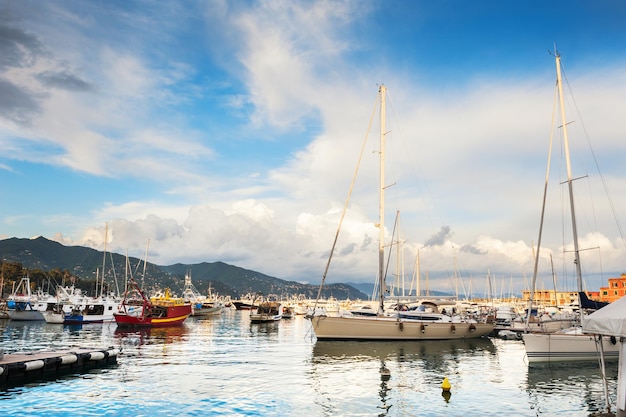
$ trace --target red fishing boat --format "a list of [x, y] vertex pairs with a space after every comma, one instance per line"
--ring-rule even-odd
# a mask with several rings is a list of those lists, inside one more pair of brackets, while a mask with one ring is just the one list
[[182, 298], [172, 297], [168, 288], [164, 294], [148, 298], [133, 279], [129, 283], [129, 288], [126, 292], [118, 312], [113, 314], [118, 327], [160, 327], [181, 325], [192, 313], [192, 304], [186, 303]]

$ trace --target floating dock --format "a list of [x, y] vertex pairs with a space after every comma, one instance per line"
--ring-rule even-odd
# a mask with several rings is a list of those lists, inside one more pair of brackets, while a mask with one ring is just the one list
[[71, 347], [66, 350], [44, 351], [39, 351], [20, 353], [0, 353], [0, 386], [15, 385], [28, 381], [51, 378], [68, 373], [81, 373], [93, 369], [106, 367], [117, 363], [117, 357], [121, 350], [113, 347], [103, 348], [91, 348]]

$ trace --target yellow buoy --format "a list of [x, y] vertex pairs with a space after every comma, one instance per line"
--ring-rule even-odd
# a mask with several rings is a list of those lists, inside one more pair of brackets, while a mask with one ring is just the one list
[[443, 390], [443, 391], [448, 392], [450, 391], [451, 387], [450, 383], [447, 377], [444, 377], [444, 379], [441, 386]]

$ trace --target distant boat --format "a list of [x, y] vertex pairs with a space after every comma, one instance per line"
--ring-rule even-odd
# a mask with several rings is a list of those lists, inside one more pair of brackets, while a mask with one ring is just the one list
[[[48, 323], [61, 323], [69, 325], [96, 323], [107, 323], [115, 321], [113, 314], [118, 311], [121, 301], [120, 297], [111, 292], [105, 293], [106, 281], [105, 283], [106, 260], [107, 251], [106, 249], [108, 230], [108, 225], [106, 223], [104, 243], [104, 248], [102, 268], [102, 275], [96, 270], [96, 289], [94, 297], [78, 298], [72, 295], [73, 293], [64, 292], [65, 296], [60, 298], [58, 304], [55, 305], [44, 314], [45, 318]], [[57, 298], [59, 298], [59, 291], [57, 291]]]
[[285, 319], [289, 319], [293, 318], [296, 314], [295, 315], [295, 310], [292, 306], [284, 305], [283, 304], [283, 309], [282, 318]]
[[83, 308], [74, 308], [69, 313], [65, 313], [63, 319], [63, 324], [76, 324], [99, 323], [106, 323], [115, 321], [114, 313], [118, 311], [121, 303], [119, 299], [113, 296], [107, 296], [90, 299]]
[[[361, 314], [343, 314], [335, 316], [321, 314], [315, 305], [311, 314], [306, 317], [311, 320], [313, 331], [318, 339], [388, 340], [421, 340], [477, 338], [487, 335], [493, 331], [495, 323], [466, 317], [445, 315], [437, 311], [428, 315], [424, 313], [406, 314], [402, 317], [400, 310], [390, 313], [385, 313], [385, 249], [384, 234], [385, 230], [384, 217], [385, 190], [388, 185], [384, 183], [385, 164], [385, 138], [387, 134], [385, 122], [385, 112], [386, 88], [383, 84], [379, 89], [380, 115], [380, 148], [378, 153], [380, 160], [380, 170], [379, 187], [377, 191], [379, 198], [379, 219], [377, 226], [379, 230], [378, 247], [378, 269], [377, 274], [379, 294], [378, 309], [374, 314], [363, 315], [363, 310], [356, 312]], [[332, 247], [326, 269], [327, 272], [334, 250], [334, 246]], [[325, 273], [321, 285], [324, 285]]]
[[264, 301], [259, 304], [256, 310], [251, 310], [250, 317], [250, 323], [261, 323], [277, 321], [281, 320], [283, 316], [283, 304], [279, 301]]
[[185, 287], [182, 294], [183, 301], [190, 303], [192, 306], [192, 315], [196, 317], [203, 317], [207, 316], [218, 315], [222, 313], [224, 308], [224, 303], [213, 294], [209, 285], [208, 296], [203, 295], [196, 289], [191, 280], [191, 276], [189, 273], [185, 275]]
[[148, 298], [141, 289], [134, 279], [131, 279], [118, 312], [114, 313], [114, 317], [118, 327], [160, 327], [181, 325], [192, 314], [192, 307], [190, 303], [185, 303], [183, 298], [176, 297], [172, 297], [169, 290], [166, 290], [164, 294]]
[[32, 294], [30, 279], [27, 275], [22, 278], [13, 292], [7, 301], [7, 313], [10, 319], [16, 321], [44, 321], [43, 312], [48, 308], [48, 303], [53, 303], [56, 299], [48, 294]]
[[232, 301], [232, 303], [235, 307], [236, 310], [251, 310], [257, 308], [258, 301], [256, 295], [248, 294], [237, 300]]
[[71, 313], [75, 309], [83, 309], [89, 298], [84, 296], [81, 290], [73, 286], [67, 287], [57, 286], [56, 290], [56, 294], [53, 302], [48, 302], [45, 311], [42, 313], [44, 318], [47, 323], [56, 324], [63, 324], [66, 315]]
[[[602, 304], [592, 303], [586, 296], [583, 290], [583, 284], [574, 200], [567, 128], [568, 122], [565, 115], [560, 55], [555, 51], [556, 68], [558, 96], [560, 101], [561, 124], [567, 170], [567, 180], [574, 249], [574, 263], [576, 270], [579, 300], [579, 310], [580, 318], [575, 325], [569, 328], [550, 333], [526, 333], [522, 334], [527, 356], [529, 363], [540, 362], [599, 360], [601, 352], [605, 359], [618, 359], [619, 345], [613, 341], [603, 343], [602, 336], [596, 336], [582, 333], [582, 324], [585, 308], [601, 308]], [[546, 178], [537, 252], [535, 256], [535, 266], [531, 294], [534, 293], [537, 274], [537, 268], [542, 232], [548, 176], [546, 173]]]

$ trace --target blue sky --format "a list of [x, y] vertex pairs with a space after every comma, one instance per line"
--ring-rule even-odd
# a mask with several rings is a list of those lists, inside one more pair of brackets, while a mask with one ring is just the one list
[[[0, 1], [0, 174], [0, 238], [44, 236], [66, 244], [103, 248], [105, 225], [109, 228], [107, 248], [141, 258], [148, 246], [150, 261], [161, 264], [223, 261], [285, 279], [319, 283], [381, 82], [389, 91], [388, 181], [387, 228], [390, 236], [395, 210], [400, 210], [406, 282], [411, 279], [418, 250], [421, 275], [431, 290], [448, 290], [456, 286], [481, 292], [490, 276], [496, 293], [527, 287], [532, 273], [532, 252], [536, 244], [550, 133], [555, 79], [554, 46], [562, 55], [568, 90], [574, 177], [590, 176], [575, 185], [583, 207], [579, 219], [583, 263], [589, 289], [597, 289], [610, 276], [624, 272], [625, 248], [619, 227], [626, 202], [624, 105], [626, 101], [626, 6], [620, 1], [240, 1], [60, 1]], [[361, 172], [328, 278], [330, 282], [374, 282], [376, 271], [376, 136], [367, 143]], [[561, 227], [563, 169], [558, 158], [560, 147], [555, 145], [553, 168], [555, 191], [544, 234], [540, 286], [552, 288], [549, 258], [552, 253], [560, 289], [572, 289], [571, 261], [561, 248], [572, 241]], [[607, 190], [613, 210], [595, 202]], [[598, 163], [604, 182], [592, 182]], [[464, 282], [451, 280], [455, 268]], [[587, 155], [590, 142], [596, 161]]]

